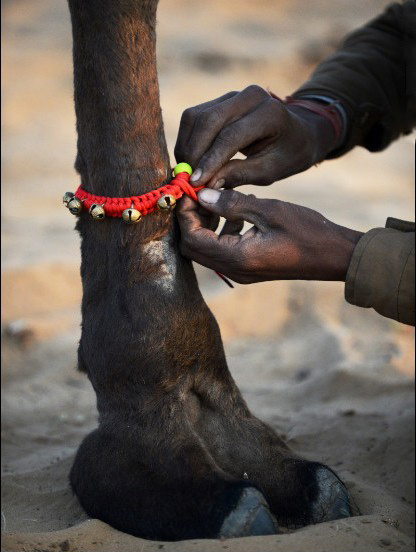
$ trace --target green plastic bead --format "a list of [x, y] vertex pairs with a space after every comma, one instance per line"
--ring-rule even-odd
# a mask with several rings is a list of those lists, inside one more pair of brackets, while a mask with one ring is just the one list
[[186, 172], [187, 173], [190, 175], [192, 175], [192, 171], [193, 173], [191, 166], [187, 163], [183, 162], [178, 164], [174, 167], [173, 172], [175, 177], [180, 173]]

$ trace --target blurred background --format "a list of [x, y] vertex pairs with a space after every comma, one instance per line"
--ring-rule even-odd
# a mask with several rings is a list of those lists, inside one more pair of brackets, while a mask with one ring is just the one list
[[[72, 42], [68, 9], [65, 0], [2, 0], [2, 349], [4, 485], [2, 528], [7, 534], [50, 533], [83, 524], [86, 518], [67, 488], [66, 476], [76, 445], [96, 423], [95, 400], [91, 385], [75, 370], [80, 318], [79, 236], [74, 232], [74, 220], [62, 206], [62, 192], [75, 189], [80, 182], [73, 168], [76, 146], [71, 54]], [[361, 510], [375, 517], [387, 510], [392, 521], [402, 517], [401, 530], [388, 523], [385, 531], [402, 533], [403, 544], [412, 535], [413, 451], [411, 432], [413, 425], [414, 331], [410, 328], [344, 303], [342, 283], [273, 282], [229, 289], [211, 271], [196, 267], [201, 288], [220, 325], [231, 370], [253, 411], [278, 429], [297, 452], [330, 463], [348, 483]], [[256, 82], [285, 97], [306, 79], [317, 63], [333, 51], [346, 33], [378, 14], [389, 3], [383, 0], [313, 0], [233, 0], [225, 1], [161, 0], [158, 13], [158, 61], [162, 110], [171, 160], [181, 113], [186, 108]], [[414, 220], [414, 135], [399, 140], [382, 153], [372, 154], [359, 148], [342, 157], [268, 187], [242, 187], [260, 197], [275, 197], [317, 209], [333, 221], [363, 231], [383, 225], [388, 216]]]

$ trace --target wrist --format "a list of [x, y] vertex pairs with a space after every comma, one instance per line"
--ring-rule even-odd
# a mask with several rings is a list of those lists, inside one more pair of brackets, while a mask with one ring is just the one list
[[356, 246], [364, 233], [334, 224], [334, 229], [333, 238], [327, 241], [325, 255], [325, 263], [322, 264], [325, 268], [323, 280], [345, 281], [349, 266]]
[[336, 148], [339, 136], [330, 120], [322, 115], [314, 112], [302, 105], [287, 105], [288, 111], [300, 120], [304, 130], [303, 134], [307, 137], [307, 145], [309, 156], [311, 166], [324, 160], [329, 153]]

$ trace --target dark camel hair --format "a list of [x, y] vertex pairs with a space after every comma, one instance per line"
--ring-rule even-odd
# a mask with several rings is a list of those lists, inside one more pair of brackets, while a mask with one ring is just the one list
[[[276, 524], [291, 528], [350, 515], [347, 492], [335, 474], [322, 464], [301, 459], [289, 449], [273, 430], [251, 414], [228, 370], [218, 326], [201, 295], [191, 263], [180, 255], [178, 226], [172, 214], [153, 213], [136, 225], [128, 226], [119, 219], [93, 220], [83, 212], [75, 226], [81, 234], [82, 330], [79, 346], [79, 368], [87, 373], [97, 395], [99, 425], [80, 445], [70, 475], [71, 486], [88, 515], [103, 520], [119, 530], [149, 539], [172, 540], [271, 533], [279, 530]], [[69, 0], [73, 32], [74, 81], [78, 139], [76, 167], [85, 188], [92, 193], [115, 197], [141, 194], [169, 181], [170, 168], [160, 108], [155, 53], [156, 0]], [[276, 520], [270, 518], [267, 503]]]

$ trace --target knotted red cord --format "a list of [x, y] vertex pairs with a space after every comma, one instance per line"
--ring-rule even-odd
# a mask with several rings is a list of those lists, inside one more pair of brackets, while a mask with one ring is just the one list
[[185, 172], [179, 174], [168, 184], [164, 185], [159, 188], [138, 196], [134, 196], [122, 198], [114, 198], [94, 195], [83, 189], [81, 184], [75, 193], [75, 195], [78, 199], [83, 202], [84, 207], [88, 209], [94, 204], [98, 204], [104, 207], [106, 216], [115, 217], [121, 217], [124, 210], [132, 208], [137, 209], [144, 216], [154, 211], [159, 198], [168, 194], [172, 195], [177, 200], [185, 194], [198, 202], [197, 192], [205, 186], [193, 187], [189, 184], [190, 175]]

